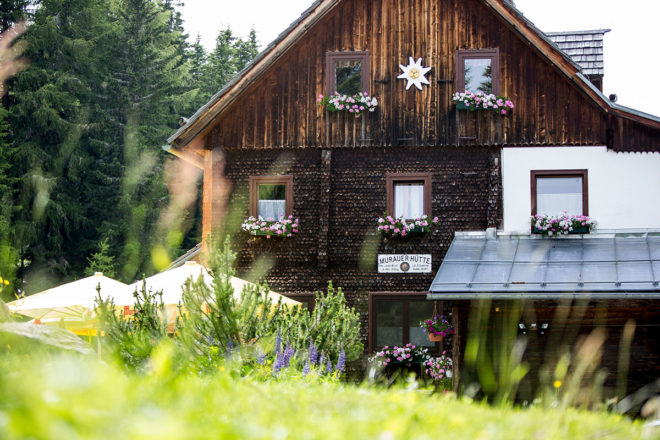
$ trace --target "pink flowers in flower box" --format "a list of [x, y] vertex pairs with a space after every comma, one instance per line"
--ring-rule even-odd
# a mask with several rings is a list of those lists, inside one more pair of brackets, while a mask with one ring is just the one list
[[292, 237], [293, 234], [298, 233], [299, 219], [295, 218], [290, 214], [287, 218], [280, 216], [279, 220], [275, 220], [272, 218], [265, 219], [261, 217], [257, 218], [251, 216], [242, 223], [241, 228], [252, 235], [257, 235], [266, 236], [267, 240], [273, 237]]
[[466, 92], [456, 92], [452, 98], [453, 102], [462, 104], [467, 109], [473, 111], [486, 109], [496, 111], [502, 115], [506, 115], [511, 110], [515, 107], [511, 100], [503, 96], [497, 96], [493, 94], [486, 94], [480, 91], [476, 92], [464, 91]]
[[549, 236], [585, 233], [589, 233], [593, 229], [595, 229], [597, 222], [587, 216], [581, 215], [569, 215], [566, 211], [563, 215], [559, 216], [542, 215], [538, 214], [531, 217], [531, 221], [532, 229], [535, 234], [540, 234]]
[[435, 217], [431, 220], [425, 215], [422, 216], [415, 219], [404, 219], [403, 217], [395, 218], [386, 214], [378, 219], [378, 226], [377, 230], [384, 235], [391, 237], [404, 237], [411, 233], [426, 233], [430, 231], [432, 226], [435, 226], [439, 224], [439, 218]]
[[370, 97], [367, 92], [358, 93], [352, 96], [339, 94], [337, 91], [334, 94], [329, 96], [319, 95], [317, 101], [320, 106], [324, 106], [328, 112], [346, 111], [352, 114], [357, 118], [364, 112], [374, 112], [379, 103], [375, 97]]

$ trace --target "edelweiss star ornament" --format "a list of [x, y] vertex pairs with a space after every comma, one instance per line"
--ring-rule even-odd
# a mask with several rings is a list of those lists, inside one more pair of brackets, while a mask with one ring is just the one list
[[430, 84], [428, 80], [424, 77], [426, 73], [431, 70], [431, 67], [422, 67], [422, 58], [419, 58], [415, 63], [413, 57], [409, 57], [409, 64], [406, 66], [400, 64], [400, 69], [404, 72], [397, 77], [400, 79], [407, 79], [406, 90], [407, 90], [413, 85], [422, 91], [422, 84]]

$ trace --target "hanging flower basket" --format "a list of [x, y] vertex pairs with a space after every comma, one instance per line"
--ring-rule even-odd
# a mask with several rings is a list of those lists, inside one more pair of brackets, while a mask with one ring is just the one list
[[431, 228], [439, 224], [439, 220], [436, 216], [430, 221], [426, 215], [424, 215], [415, 219], [407, 220], [402, 217], [395, 218], [386, 214], [378, 219], [378, 232], [387, 237], [402, 237], [425, 234], [431, 230]]
[[242, 223], [242, 230], [249, 233], [254, 236], [264, 236], [268, 239], [273, 238], [290, 238], [299, 231], [299, 219], [294, 219], [292, 215], [289, 215], [287, 219], [282, 216], [277, 221], [272, 218], [263, 219], [265, 218], [259, 217], [258, 219], [251, 216]]
[[515, 107], [512, 101], [508, 98], [504, 96], [497, 96], [493, 94], [486, 94], [482, 92], [474, 92], [467, 91], [463, 92], [457, 92], [452, 96], [452, 101], [456, 103], [458, 110], [468, 110], [472, 111], [479, 110], [488, 110], [496, 112], [501, 115], [505, 115]]
[[442, 341], [445, 336], [452, 334], [454, 334], [454, 330], [452, 326], [446, 318], [442, 315], [436, 315], [429, 320], [420, 321], [420, 327], [426, 332], [428, 336], [430, 341], [437, 342]]
[[343, 95], [336, 92], [335, 94], [328, 96], [320, 95], [317, 101], [319, 105], [325, 107], [328, 112], [347, 112], [359, 118], [362, 113], [369, 112], [374, 112], [379, 103], [375, 97], [370, 97], [367, 92], [358, 93], [354, 95]]
[[596, 226], [596, 221], [587, 216], [577, 215], [570, 215], [566, 214], [557, 217], [537, 214], [531, 217], [532, 233], [549, 236], [553, 236], [573, 234], [589, 234]]

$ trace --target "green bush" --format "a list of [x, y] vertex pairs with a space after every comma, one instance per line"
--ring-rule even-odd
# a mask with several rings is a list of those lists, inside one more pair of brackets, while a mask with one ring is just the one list
[[117, 310], [111, 298], [104, 300], [100, 298], [100, 290], [97, 300], [97, 314], [99, 318], [99, 326], [104, 335], [102, 339], [104, 347], [119, 356], [127, 367], [135, 369], [142, 368], [160, 341], [167, 336], [167, 324], [165, 318], [165, 310], [162, 299], [162, 291], [156, 292], [147, 289], [144, 281], [141, 290], [134, 292], [135, 302], [133, 314], [128, 317], [124, 317], [121, 311]]
[[348, 307], [341, 288], [335, 290], [330, 282], [326, 293], [320, 291], [316, 293], [314, 309], [311, 313], [307, 310], [302, 308], [290, 311], [280, 324], [283, 341], [290, 343], [297, 350], [305, 350], [311, 343], [321, 353], [331, 358], [332, 362], [337, 362], [342, 352], [345, 352], [346, 361], [357, 360], [363, 351], [363, 346], [360, 336], [360, 327], [359, 314], [352, 308]]

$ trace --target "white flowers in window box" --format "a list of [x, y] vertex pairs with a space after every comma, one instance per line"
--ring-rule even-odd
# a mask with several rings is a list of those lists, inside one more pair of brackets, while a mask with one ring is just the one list
[[333, 95], [327, 96], [320, 94], [317, 100], [319, 105], [325, 107], [328, 112], [338, 112], [343, 111], [352, 114], [357, 118], [363, 113], [368, 112], [374, 112], [379, 103], [375, 97], [370, 97], [367, 92], [363, 92], [352, 95], [343, 95], [336, 92]]
[[290, 214], [286, 219], [283, 215], [277, 220], [270, 218], [263, 219], [262, 217], [256, 218], [252, 216], [245, 220], [241, 226], [242, 230], [256, 236], [266, 236], [267, 240], [273, 237], [277, 238], [280, 237], [291, 237], [299, 231], [299, 219], [295, 218]]
[[513, 103], [509, 98], [502, 96], [497, 96], [493, 94], [486, 94], [480, 91], [476, 92], [464, 91], [466, 92], [456, 92], [451, 99], [457, 104], [457, 109], [470, 110], [491, 110], [503, 115], [505, 115], [515, 107]]
[[587, 216], [579, 215], [571, 215], [565, 214], [557, 217], [546, 215], [540, 215], [538, 214], [531, 217], [532, 230], [534, 234], [540, 234], [550, 236], [554, 236], [572, 234], [586, 234], [596, 227], [596, 221]]
[[389, 215], [385, 215], [378, 219], [378, 231], [382, 234], [389, 237], [405, 237], [412, 234], [421, 234], [429, 232], [432, 226], [438, 225], [439, 221], [438, 217], [434, 217], [431, 221], [425, 214], [415, 219], [404, 219], [403, 217], [395, 218]]

